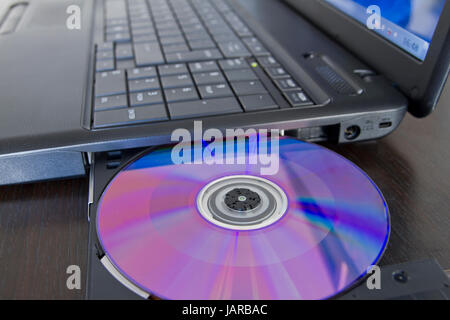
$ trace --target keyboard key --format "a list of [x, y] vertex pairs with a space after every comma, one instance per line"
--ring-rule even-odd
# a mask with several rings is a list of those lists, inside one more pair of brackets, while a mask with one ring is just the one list
[[206, 31], [204, 32], [198, 32], [186, 34], [186, 38], [188, 41], [189, 42], [197, 40], [207, 40], [212, 41], [208, 33]]
[[125, 42], [129, 42], [131, 41], [131, 37], [129, 33], [112, 33], [106, 35], [106, 41], [111, 42], [116, 42], [120, 43]]
[[259, 56], [270, 55], [269, 51], [263, 46], [259, 40], [253, 37], [251, 38], [244, 38], [243, 40], [251, 52], [254, 56]]
[[135, 23], [133, 24], [132, 25], [132, 32], [133, 38], [140, 35], [156, 35], [156, 32], [153, 27], [151, 23]]
[[212, 71], [214, 72], [204, 73], [194, 73], [193, 76], [196, 84], [199, 85], [208, 85], [220, 83], [224, 83], [226, 81], [224, 77], [220, 71]]
[[133, 37], [137, 35], [151, 34], [155, 36], [156, 32], [153, 25], [150, 21], [145, 21], [143, 22], [132, 22], [131, 25], [132, 29], [132, 33]]
[[158, 32], [165, 34], [164, 33], [164, 31], [169, 30], [176, 30], [178, 27], [177, 23], [175, 21], [171, 22], [159, 23], [157, 20], [156, 24], [156, 28], [157, 26]]
[[249, 66], [247, 62], [245, 60], [241, 59], [231, 59], [227, 60], [223, 60], [219, 61], [219, 63], [223, 71], [231, 70], [240, 69], [249, 68]]
[[165, 89], [181, 87], [193, 86], [193, 83], [191, 78], [189, 74], [181, 74], [181, 75], [162, 77], [161, 79], [162, 85]]
[[223, 83], [224, 84], [211, 85], [199, 86], [198, 89], [203, 100], [204, 99], [218, 98], [223, 97], [234, 96], [233, 93], [230, 88], [227, 84]]
[[[237, 37], [232, 30], [226, 23], [221, 24], [213, 25], [208, 25], [208, 29], [211, 34], [214, 37], [218, 37], [222, 39], [222, 40], [226, 39], [229, 40], [238, 39]], [[229, 36], [227, 37], [219, 37], [223, 35]]]
[[133, 42], [136, 43], [154, 42], [158, 41], [156, 35], [152, 34], [140, 34], [142, 35], [137, 35], [133, 37]]
[[124, 25], [124, 26], [128, 25], [128, 22], [126, 18], [120, 18], [114, 19], [114, 18], [112, 19], [107, 19], [106, 22], [106, 26], [108, 27], [113, 26]]
[[192, 50], [207, 49], [212, 48], [216, 48], [216, 46], [214, 42], [210, 39], [203, 39], [201, 40], [197, 40], [189, 41], [189, 44], [192, 49]]
[[110, 20], [117, 19], [126, 19], [126, 5], [125, 1], [121, 0], [117, 1], [105, 1], [105, 7], [106, 19]]
[[104, 50], [102, 51], [98, 51], [96, 54], [96, 59], [99, 60], [105, 60], [114, 59], [114, 54], [113, 50]]
[[134, 68], [135, 66], [135, 64], [134, 59], [127, 59], [125, 60], [117, 60], [116, 63], [116, 69], [127, 69]]
[[266, 57], [259, 57], [258, 60], [259, 64], [264, 67], [275, 67], [280, 66], [280, 65], [277, 60], [273, 57], [272, 56], [268, 56]]
[[169, 65], [159, 66], [158, 68], [160, 76], [164, 76], [177, 75], [185, 73], [188, 73], [188, 70], [186, 65], [184, 64], [172, 64], [174, 65]]
[[231, 41], [239, 41], [239, 38], [232, 32], [228, 33], [222, 33], [214, 35], [214, 40], [218, 43], [223, 43]]
[[175, 102], [194, 100], [198, 100], [198, 95], [196, 89], [193, 87], [185, 87], [181, 88], [171, 89], [166, 89], [165, 92], [166, 99], [168, 103]]
[[237, 95], [248, 95], [263, 94], [267, 93], [267, 91], [260, 81], [241, 81], [239, 82], [232, 82], [231, 86], [232, 85], [233, 89]]
[[164, 45], [182, 44], [186, 43], [184, 37], [180, 35], [181, 36], [169, 37], [161, 37], [160, 40], [161, 44]]
[[166, 38], [175, 37], [180, 38], [184, 41], [181, 31], [178, 29], [165, 29], [159, 31], [158, 34], [161, 38]]
[[113, 51], [114, 46], [113, 42], [104, 42], [106, 43], [101, 43], [97, 45], [97, 51]]
[[216, 62], [214, 61], [210, 61], [206, 62], [203, 62], [191, 63], [190, 62], [189, 67], [192, 73], [204, 72], [208, 72], [219, 71], [219, 68]]
[[135, 124], [140, 123], [161, 121], [165, 121], [169, 119], [167, 114], [166, 109], [164, 104], [159, 104], [155, 105], [147, 106], [135, 108], [129, 108], [106, 111], [96, 112], [94, 114], [94, 122], [93, 124], [95, 128], [111, 127], [115, 126]]
[[287, 78], [291, 77], [289, 75], [284, 68], [280, 67], [269, 67], [271, 68], [267, 68], [266, 70], [270, 77], [274, 79], [283, 78]]
[[281, 91], [284, 91], [296, 89], [300, 89], [300, 88], [295, 81], [291, 78], [287, 78], [283, 79], [279, 79], [275, 80], [275, 82], [278, 87]]
[[171, 118], [174, 119], [182, 119], [199, 117], [204, 116], [221, 115], [226, 114], [243, 112], [243, 111], [238, 102], [233, 96], [229, 98], [224, 98], [204, 100], [199, 100], [187, 102], [174, 103], [170, 103], [168, 106]]
[[117, 26], [112, 26], [106, 27], [106, 34], [115, 33], [120, 33], [118, 32], [124, 33], [128, 33], [129, 31], [128, 26], [124, 25], [121, 25]]
[[270, 55], [270, 53], [264, 46], [260, 45], [250, 45], [248, 46], [251, 53], [255, 56], [265, 56]]
[[219, 11], [225, 14], [231, 11], [230, 7], [224, 2], [220, 1], [214, 1], [215, 5]]
[[313, 103], [310, 99], [303, 91], [299, 90], [294, 90], [296, 91], [289, 91], [284, 93], [285, 96], [289, 102], [293, 107], [297, 107], [313, 105]]
[[238, 81], [253, 80], [258, 80], [258, 78], [254, 72], [250, 69], [242, 69], [238, 70], [233, 70], [225, 71], [225, 74], [227, 78], [230, 82]]
[[189, 33], [201, 32], [205, 31], [205, 28], [200, 24], [196, 24], [192, 25], [183, 27], [183, 29], [184, 33], [188, 34]]
[[127, 96], [125, 95], [117, 95], [113, 96], [99, 97], [95, 99], [95, 111], [99, 111], [115, 109], [120, 108], [126, 108], [128, 107]]
[[156, 77], [157, 75], [156, 68], [154, 67], [145, 67], [141, 68], [137, 68], [129, 69], [127, 71], [128, 79], [131, 80], [139, 79], [144, 78]]
[[246, 57], [251, 56], [250, 52], [248, 50], [241, 41], [238, 41], [234, 40], [236, 41], [231, 41], [223, 43], [218, 43], [219, 47], [223, 54], [226, 58], [231, 58]]
[[142, 79], [130, 80], [128, 83], [130, 92], [138, 92], [150, 90], [160, 89], [160, 84], [158, 78], [153, 77], [155, 78], [148, 78]]
[[253, 37], [246, 37], [245, 39], [244, 37], [242, 41], [247, 45], [262, 45], [260, 41], [257, 38]]
[[98, 73], [96, 74], [95, 93], [96, 97], [106, 96], [111, 95], [125, 94], [126, 92], [125, 79], [125, 75], [124, 71], [120, 70], [115, 71]]
[[108, 59], [106, 60], [97, 60], [96, 63], [96, 72], [98, 72], [111, 71], [115, 69], [115, 64], [113, 59]]
[[143, 66], [151, 65], [164, 64], [165, 62], [159, 44], [155, 42], [150, 42], [146, 43], [134, 43], [134, 49], [136, 64], [138, 67]]
[[130, 94], [130, 101], [131, 107], [134, 107], [144, 105], [157, 104], [165, 102], [163, 101], [162, 92], [159, 90], [151, 90], [153, 91], [149, 91], [143, 92]]
[[276, 109], [280, 107], [274, 102], [270, 95], [266, 94], [261, 94], [263, 95], [257, 95], [245, 96], [239, 97], [240, 100], [243, 106], [245, 111], [256, 111], [270, 109]]
[[185, 52], [190, 50], [186, 44], [176, 44], [174, 45], [167, 45], [163, 46], [164, 53], [167, 55], [172, 53]]
[[204, 50], [196, 50], [188, 52], [182, 52], [167, 54], [166, 57], [168, 63], [173, 63], [194, 62], [199, 61], [214, 60], [223, 58], [222, 54], [216, 49], [208, 49]]

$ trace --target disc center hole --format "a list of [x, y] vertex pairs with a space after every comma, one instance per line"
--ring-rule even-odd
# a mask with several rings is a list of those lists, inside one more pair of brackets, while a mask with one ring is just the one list
[[226, 206], [234, 211], [242, 212], [246, 212], [250, 211], [254, 209], [260, 205], [261, 199], [257, 192], [244, 188], [236, 188], [226, 193], [224, 201]]

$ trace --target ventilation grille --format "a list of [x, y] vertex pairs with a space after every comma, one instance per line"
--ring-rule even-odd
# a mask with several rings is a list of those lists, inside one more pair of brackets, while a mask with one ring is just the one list
[[330, 67], [327, 65], [322, 65], [315, 68], [317, 72], [323, 79], [329, 83], [332, 88], [340, 94], [351, 95], [357, 94], [354, 88]]

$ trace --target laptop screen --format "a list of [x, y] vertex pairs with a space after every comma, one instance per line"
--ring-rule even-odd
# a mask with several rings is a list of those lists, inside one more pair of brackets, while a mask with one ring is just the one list
[[446, 0], [325, 0], [356, 20], [366, 25], [370, 29], [415, 57], [424, 62], [432, 39]]

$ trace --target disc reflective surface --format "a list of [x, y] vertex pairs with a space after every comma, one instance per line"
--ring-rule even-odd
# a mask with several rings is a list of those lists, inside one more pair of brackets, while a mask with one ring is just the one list
[[[112, 179], [100, 199], [96, 219], [98, 239], [106, 254], [118, 271], [138, 287], [161, 298], [174, 299], [318, 299], [329, 298], [346, 289], [366, 274], [367, 268], [377, 262], [384, 251], [389, 235], [389, 219], [387, 207], [381, 194], [374, 184], [359, 168], [337, 154], [318, 146], [290, 139], [281, 139], [279, 149], [280, 158], [278, 174], [261, 176], [261, 165], [236, 164], [210, 165], [204, 164], [174, 165], [171, 160], [171, 149], [161, 149], [147, 154], [126, 167]], [[236, 230], [220, 227], [205, 219], [197, 208], [197, 197], [204, 187], [214, 181], [234, 175], [261, 177], [278, 186], [287, 197], [287, 208], [280, 219], [266, 227], [254, 230]], [[251, 208], [264, 205], [265, 195], [256, 196], [250, 188], [225, 190], [228, 200], [239, 201], [252, 197]]]

